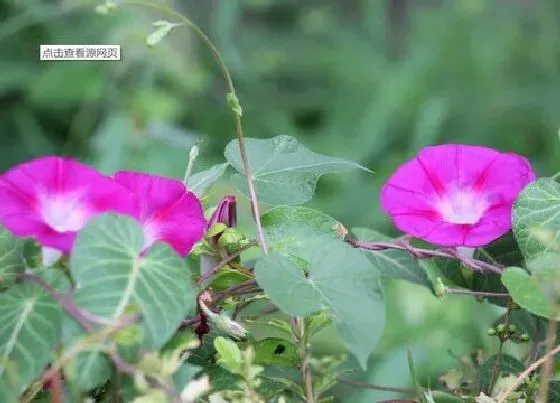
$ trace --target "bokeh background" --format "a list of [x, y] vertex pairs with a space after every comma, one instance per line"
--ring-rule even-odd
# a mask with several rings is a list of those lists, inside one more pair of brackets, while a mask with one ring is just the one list
[[[232, 73], [244, 111], [245, 136], [263, 138], [284, 134], [294, 136], [313, 151], [356, 161], [376, 172], [326, 176], [321, 179], [316, 196], [309, 205], [326, 212], [350, 227], [359, 226], [396, 234], [377, 204], [379, 188], [396, 167], [426, 145], [450, 142], [485, 145], [528, 156], [539, 175], [551, 175], [560, 169], [560, 146], [557, 132], [560, 125], [560, 1], [550, 0], [152, 0], [171, 7], [195, 20], [217, 45]], [[94, 4], [76, 0], [2, 0], [0, 10], [0, 170], [42, 154], [62, 154], [77, 157], [108, 173], [128, 168], [182, 179], [190, 146], [202, 140], [196, 171], [223, 161], [223, 148], [234, 136], [233, 120], [225, 102], [225, 82], [207, 50], [187, 28], [176, 29], [156, 47], [148, 48], [144, 43], [156, 20], [169, 18], [155, 12], [127, 5], [109, 16], [94, 13]], [[413, 350], [425, 382], [436, 386], [440, 372], [457, 365], [456, 357], [484, 347], [490, 351], [496, 347], [485, 332], [501, 310], [460, 296], [449, 296], [442, 302], [420, 287], [397, 282], [387, 283], [388, 323], [384, 338], [372, 356], [369, 371], [356, 377], [373, 382], [402, 387], [409, 383], [405, 349]], [[39, 62], [39, 44], [90, 44], [121, 44], [124, 59], [117, 63], [73, 62]], [[341, 387], [335, 391], [347, 401], [372, 401], [393, 396], [386, 393]], [[318, 351], [337, 347], [336, 337], [327, 332], [318, 343]], [[232, 191], [226, 180], [215, 188], [207, 204]], [[243, 226], [252, 231], [247, 206], [242, 200]]]

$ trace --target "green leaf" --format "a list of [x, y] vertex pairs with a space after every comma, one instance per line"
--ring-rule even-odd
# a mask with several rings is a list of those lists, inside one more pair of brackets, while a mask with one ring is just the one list
[[288, 258], [275, 254], [271, 254], [260, 259], [255, 266], [256, 277], [259, 284], [282, 311], [293, 316], [308, 316], [322, 310], [328, 310], [333, 317], [337, 330], [346, 346], [365, 368], [368, 356], [382, 334], [385, 323], [385, 304], [378, 273], [361, 251], [337, 242], [326, 243], [315, 249], [310, 261], [310, 267], [308, 276]]
[[183, 363], [177, 371], [173, 375], [173, 381], [176, 390], [180, 390], [186, 386], [190, 381], [194, 379], [197, 374], [201, 371], [201, 367], [188, 364], [189, 363]]
[[421, 403], [426, 403], [426, 397], [423, 393], [422, 389], [417, 379], [416, 370], [414, 363], [414, 357], [412, 352], [409, 347], [407, 350], [407, 359], [409, 371], [411, 377], [412, 383], [416, 391], [416, 394]]
[[115, 320], [126, 314], [127, 307], [132, 304], [138, 305], [145, 328], [144, 347], [156, 349], [162, 346], [176, 330], [182, 320], [194, 307], [194, 294], [188, 270], [183, 260], [168, 246], [156, 243], [145, 256], [139, 256], [143, 243], [142, 229], [137, 222], [127, 217], [107, 214], [90, 221], [86, 227], [80, 231], [71, 256], [71, 268], [78, 290], [75, 295], [76, 303], [82, 308], [94, 314]]
[[241, 379], [239, 376], [232, 373], [224, 368], [220, 366], [213, 365], [205, 369], [204, 373], [210, 377], [210, 382], [212, 391], [231, 390], [238, 389], [238, 383]]
[[295, 345], [281, 338], [269, 337], [256, 342], [255, 347], [256, 356], [255, 357], [255, 362], [259, 363], [282, 366], [295, 367], [301, 361]]
[[[499, 364], [499, 376], [506, 376], [511, 374], [515, 375], [523, 371], [525, 368], [524, 364], [511, 355], [505, 354], [501, 354]], [[477, 376], [477, 383], [481, 389], [485, 389], [489, 387], [490, 381], [492, 377], [493, 369], [498, 355], [493, 355], [478, 369]]]
[[528, 185], [520, 194], [514, 205], [512, 217], [514, 234], [521, 250], [526, 259], [530, 258], [541, 252], [545, 251], [549, 249], [549, 245], [545, 245], [536, 235], [533, 230], [543, 230], [551, 232], [556, 241], [560, 240], [560, 185], [551, 178], [542, 178]]
[[332, 319], [328, 314], [324, 312], [320, 312], [320, 313], [313, 315], [310, 317], [306, 318], [306, 331], [308, 334], [308, 338], [310, 338], [321, 330], [326, 326], [331, 323]]
[[252, 278], [251, 276], [234, 269], [232, 269], [226, 266], [226, 267], [220, 270], [214, 277], [211, 283], [211, 287], [215, 290], [220, 291], [226, 290], [234, 286], [242, 283]]
[[206, 195], [211, 186], [215, 184], [224, 174], [226, 170], [229, 165], [228, 163], [223, 163], [221, 164], [215, 165], [208, 169], [194, 174], [189, 178], [186, 185], [188, 189], [200, 198]]
[[0, 380], [18, 394], [22, 393], [29, 383], [38, 377], [52, 358], [54, 348], [59, 339], [61, 322], [61, 308], [57, 302], [47, 294], [39, 285], [32, 283], [15, 284], [6, 291], [0, 294], [0, 321], [2, 325], [0, 329]]
[[236, 343], [230, 340], [220, 336], [219, 336], [214, 339], [214, 346], [216, 350], [219, 355], [218, 364], [222, 365], [224, 368], [233, 373], [237, 373], [240, 371], [242, 360], [241, 352], [238, 347]]
[[556, 308], [558, 312], [558, 304], [560, 301], [560, 273], [558, 270], [560, 267], [560, 254], [552, 252], [544, 252], [537, 255], [533, 258], [527, 261], [527, 267], [535, 281], [541, 291]]
[[113, 336], [113, 340], [119, 345], [126, 346], [132, 346], [136, 345], [141, 344], [144, 336], [144, 329], [141, 325], [133, 324], [119, 331]]
[[[111, 363], [108, 357], [103, 353], [95, 351], [85, 351], [79, 353], [71, 359], [69, 363], [64, 368], [65, 377], [71, 381], [75, 388], [81, 391], [89, 391], [104, 384], [109, 378], [111, 374]], [[75, 344], [81, 342], [86, 335], [83, 329], [74, 318], [66, 314], [63, 320], [62, 343], [67, 350], [72, 348]]]
[[18, 274], [23, 272], [25, 268], [23, 257], [24, 240], [15, 237], [7, 230], [0, 226], [0, 288], [3, 288], [12, 284]]
[[162, 21], [157, 21], [152, 24], [158, 28], [146, 37], [146, 44], [149, 46], [154, 46], [167, 36], [172, 30], [174, 28], [183, 24], [171, 23], [170, 22], [161, 20]]
[[270, 320], [258, 319], [254, 320], [247, 317], [244, 318], [244, 323], [249, 329], [250, 333], [254, 333], [253, 329], [257, 328], [263, 333], [270, 335], [287, 340], [293, 340], [293, 336], [290, 324], [286, 321], [281, 320], [277, 319], [268, 319]]
[[266, 212], [261, 218], [264, 231], [269, 245], [272, 251], [286, 256], [299, 258], [308, 260], [310, 251], [323, 243], [343, 239], [343, 225], [333, 218], [319, 211], [305, 207], [295, 206], [278, 206]]
[[[245, 139], [247, 153], [257, 193], [261, 202], [274, 205], [282, 204], [295, 205], [306, 203], [311, 199], [320, 176], [326, 173], [340, 173], [356, 169], [368, 170], [358, 164], [341, 159], [313, 153], [292, 137], [286, 136], [279, 136], [269, 139], [259, 139], [249, 138]], [[237, 188], [248, 195], [248, 189], [242, 160], [240, 156], [238, 140], [233, 140], [226, 146], [225, 153], [226, 160], [240, 173], [233, 175], [231, 179]]]
[[551, 315], [552, 310], [552, 306], [540, 289], [534, 278], [527, 273], [524, 269], [516, 267], [511, 267], [506, 269], [502, 275], [502, 281], [511, 295], [513, 300], [520, 306], [533, 314], [547, 318]]
[[[432, 289], [432, 283], [429, 278], [424, 267], [420, 266], [409, 254], [403, 251], [390, 250], [384, 251], [368, 251], [367, 254], [370, 260], [383, 277], [402, 279]], [[352, 228], [351, 232], [356, 236], [358, 240], [365, 241], [375, 241], [386, 242], [391, 241], [391, 238], [384, 235], [373, 230], [365, 228]]]
[[560, 402], [560, 381], [551, 381], [549, 384], [549, 400], [548, 398], [549, 403], [551, 403]]

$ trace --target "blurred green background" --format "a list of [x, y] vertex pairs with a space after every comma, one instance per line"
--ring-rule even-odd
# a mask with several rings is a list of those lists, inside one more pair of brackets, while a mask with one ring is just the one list
[[[245, 136], [263, 138], [284, 134], [294, 136], [313, 151], [356, 161], [376, 172], [323, 176], [312, 205], [350, 226], [371, 227], [394, 235], [390, 222], [379, 212], [378, 189], [396, 167], [426, 145], [449, 142], [486, 145], [528, 156], [539, 175], [551, 175], [560, 169], [557, 131], [560, 124], [560, 2], [554, 0], [252, 0], [152, 0], [171, 7], [195, 20], [217, 45], [232, 73], [244, 111]], [[207, 49], [187, 28], [176, 29], [153, 49], [145, 46], [145, 37], [153, 31], [152, 22], [170, 17], [128, 5], [109, 15], [95, 14], [93, 4], [77, 0], [3, 0], [0, 10], [0, 170], [42, 154], [73, 155], [109, 173], [124, 168], [183, 178], [189, 146], [202, 139], [196, 171], [223, 160], [223, 148], [234, 136], [233, 120], [225, 103], [225, 83]], [[400, 283], [388, 284], [389, 324], [366, 378], [403, 386], [409, 381], [403, 352], [408, 342], [429, 364], [426, 374], [435, 375], [456, 363], [446, 349], [458, 355], [493, 344], [484, 334], [500, 310], [456, 295], [442, 303], [421, 288]], [[123, 57], [122, 62], [39, 62], [39, 44], [121, 44]], [[354, 396], [353, 401], [372, 401], [386, 395], [367, 391]], [[226, 183], [214, 188], [213, 200], [231, 190]], [[244, 222], [249, 229], [249, 216], [245, 213]]]

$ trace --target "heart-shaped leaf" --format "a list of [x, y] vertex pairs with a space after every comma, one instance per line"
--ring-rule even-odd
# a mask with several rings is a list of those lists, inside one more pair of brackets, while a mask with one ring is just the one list
[[[81, 391], [89, 391], [104, 384], [109, 378], [111, 374], [111, 363], [108, 357], [104, 353], [95, 351], [83, 351], [75, 355], [64, 368], [64, 374], [66, 378], [72, 382], [72, 385]], [[62, 345], [68, 348], [80, 342], [86, 335], [81, 327], [74, 318], [64, 314], [62, 329]]]
[[[298, 142], [295, 138], [287, 136], [279, 136], [269, 139], [259, 139], [249, 138], [245, 139], [247, 153], [257, 193], [261, 202], [274, 205], [284, 204], [296, 205], [305, 203], [312, 199], [318, 179], [325, 173], [340, 173], [356, 169], [369, 170], [357, 164], [340, 158], [330, 157], [312, 152]], [[226, 146], [225, 153], [226, 160], [240, 173], [232, 176], [232, 181], [238, 189], [248, 195], [248, 190], [242, 161], [239, 150], [238, 140], [233, 140]]]
[[78, 235], [71, 258], [71, 268], [78, 290], [75, 295], [76, 304], [91, 313], [117, 321], [129, 306], [138, 306], [145, 329], [145, 348], [160, 348], [176, 330], [182, 320], [190, 311], [194, 310], [195, 300], [189, 272], [183, 260], [167, 245], [156, 244], [144, 255], [140, 254], [143, 247], [143, 230], [137, 222], [127, 217], [109, 214], [94, 218]]
[[16, 275], [24, 271], [23, 249], [24, 245], [23, 239], [19, 239], [15, 237], [7, 230], [0, 226], [0, 288], [11, 285], [15, 281]]
[[542, 178], [528, 185], [520, 194], [514, 206], [512, 215], [513, 229], [519, 247], [526, 259], [531, 258], [539, 253], [550, 249], [550, 245], [545, 244], [537, 235], [535, 230], [543, 230], [551, 233], [556, 242], [560, 240], [560, 185], [551, 178]]
[[523, 269], [518, 267], [510, 267], [503, 272], [502, 277], [502, 281], [510, 293], [513, 300], [521, 307], [534, 314], [542, 317], [549, 318], [553, 310], [550, 302], [542, 292], [538, 284], [532, 276]]
[[5, 401], [8, 392], [13, 391], [18, 395], [34, 380], [38, 377], [52, 358], [53, 350], [59, 338], [60, 332], [62, 312], [60, 305], [37, 284], [27, 283], [14, 285], [0, 295], [0, 320], [2, 324], [0, 328], [0, 379], [5, 385], [9, 385], [8, 390], [0, 390], [1, 401]]
[[273, 252], [287, 256], [294, 256], [301, 259], [309, 260], [309, 253], [314, 247], [330, 241], [343, 239], [345, 230], [341, 223], [326, 214], [310, 208], [298, 206], [278, 206], [268, 211], [262, 215], [262, 224], [269, 246]]
[[283, 312], [295, 316], [307, 316], [322, 310], [327, 310], [333, 317], [337, 330], [346, 346], [356, 357], [364, 369], [369, 355], [381, 336], [385, 323], [385, 302], [380, 283], [380, 277], [363, 252], [338, 242], [329, 242], [315, 249], [309, 263], [309, 272], [307, 276], [302, 270], [288, 258], [277, 254], [271, 254], [259, 260], [255, 267], [256, 278], [259, 284]]

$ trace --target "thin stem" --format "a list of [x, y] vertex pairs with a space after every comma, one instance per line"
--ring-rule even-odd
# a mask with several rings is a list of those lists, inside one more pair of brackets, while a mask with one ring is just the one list
[[290, 322], [291, 328], [295, 343], [298, 347], [299, 354], [301, 359], [300, 370], [301, 377], [305, 388], [306, 398], [306, 403], [315, 403], [315, 397], [313, 387], [313, 382], [311, 372], [309, 366], [309, 351], [307, 343], [307, 338], [304, 319], [297, 317], [292, 317]]
[[214, 303], [220, 303], [228, 297], [232, 295], [250, 294], [258, 291], [259, 289], [255, 287], [257, 284], [255, 279], [252, 279], [238, 285], [232, 287], [222, 292], [216, 294], [216, 296], [214, 299]]
[[241, 255], [241, 253], [252, 247], [256, 245], [256, 243], [252, 242], [251, 243], [241, 248], [233, 254], [224, 259], [211, 269], [202, 275], [200, 277], [194, 284], [197, 285], [201, 284], [210, 278], [218, 271], [223, 267], [227, 265]]
[[60, 371], [56, 373], [56, 375], [52, 378], [51, 383], [51, 389], [50, 387], [51, 395], [51, 403], [63, 403], [64, 401], [64, 394], [63, 385], [62, 383]]
[[377, 402], [379, 403], [417, 403], [417, 400], [411, 399], [390, 399], [388, 400], [381, 400]]
[[[138, 0], [125, 0], [122, 4], [136, 5], [154, 9], [177, 18], [183, 22], [195, 32], [209, 49], [214, 57], [225, 79], [228, 93], [228, 100], [231, 99], [238, 103], [236, 92], [230, 73], [218, 49], [203, 31], [193, 22], [188, 18], [177, 12], [164, 6]], [[232, 109], [235, 121], [236, 133], [239, 144], [240, 155], [247, 180], [251, 205], [257, 229], [258, 237], [261, 248], [264, 254], [268, 254], [268, 249], [260, 217], [260, 211], [254, 183], [252, 170], [249, 163], [241, 121], [241, 111]]]
[[436, 258], [435, 257], [457, 259], [464, 265], [478, 271], [485, 272], [491, 272], [501, 274], [505, 266], [492, 264], [477, 259], [471, 258], [460, 253], [454, 249], [445, 249], [435, 250], [413, 247], [407, 240], [403, 240], [392, 242], [370, 242], [355, 240], [346, 240], [349, 244], [355, 247], [372, 251], [380, 251], [390, 249], [407, 251], [412, 256], [419, 259]]
[[[549, 357], [545, 362], [542, 369], [540, 376], [540, 381], [537, 402], [548, 402], [549, 387], [549, 383], [552, 372], [554, 361], [552, 357]], [[555, 344], [557, 332], [558, 322], [550, 318], [549, 322], [546, 341], [546, 351], [551, 351]]]
[[359, 388], [370, 389], [381, 391], [393, 392], [407, 394], [415, 394], [417, 390], [410, 388], [404, 388], [396, 387], [382, 386], [365, 382], [352, 380], [351, 379], [339, 378], [338, 380], [343, 383]]
[[496, 402], [499, 403], [504, 403], [506, 400], [508, 395], [517, 389], [529, 375], [550, 358], [559, 353], [560, 353], [560, 344], [548, 352], [542, 357], [529, 366], [525, 371], [518, 375], [514, 382], [510, 385], [508, 389], [503, 392], [497, 397]]
[[468, 295], [486, 297], [510, 298], [510, 294], [506, 293], [484, 292], [467, 290], [463, 289], [453, 289], [447, 288], [446, 291], [447, 294]]
[[92, 314], [80, 308], [68, 297], [58, 294], [48, 282], [31, 270], [26, 270], [25, 273], [20, 274], [19, 278], [26, 280], [32, 281], [40, 286], [67, 311], [69, 315], [73, 317], [86, 331], [90, 332], [94, 330], [94, 326], [92, 324], [107, 326], [115, 326], [120, 327], [134, 324], [137, 320], [137, 317], [133, 316], [128, 316], [117, 322]]
[[499, 342], [500, 342], [498, 350], [496, 354], [496, 358], [493, 366], [490, 380], [488, 388], [488, 394], [491, 395], [500, 372], [500, 368], [502, 352], [504, 344], [509, 338], [509, 334], [507, 330], [509, 324], [511, 309], [512, 311], [512, 303], [511, 298], [508, 302], [506, 312], [504, 316], [503, 324], [507, 332], [499, 335]]
[[[24, 279], [32, 281], [39, 285], [54, 299], [59, 302], [69, 315], [72, 316], [89, 335], [76, 344], [44, 373], [42, 377], [43, 382], [55, 380], [59, 373], [60, 369], [75, 356], [81, 352], [90, 350], [95, 351], [106, 350], [106, 347], [102, 345], [96, 345], [92, 347], [92, 344], [98, 341], [102, 343], [106, 340], [108, 336], [132, 324], [132, 322], [116, 323], [118, 324], [111, 323], [111, 326], [94, 333], [95, 329], [85, 312], [75, 305], [74, 301], [59, 295], [56, 292], [43, 278], [30, 271], [27, 271], [19, 276]], [[125, 362], [114, 348], [110, 348], [107, 352], [115, 364], [118, 369], [130, 374], [138, 371], [134, 366]], [[171, 397], [173, 402], [180, 403], [181, 401], [167, 385], [158, 381], [159, 386]], [[88, 314], [89, 316], [97, 319], [94, 315]]]

